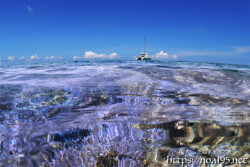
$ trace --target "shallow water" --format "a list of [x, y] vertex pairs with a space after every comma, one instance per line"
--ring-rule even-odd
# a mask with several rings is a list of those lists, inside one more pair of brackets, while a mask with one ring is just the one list
[[[233, 165], [238, 160], [243, 160], [238, 166], [249, 166], [250, 138], [250, 67], [245, 65], [214, 64], [208, 63], [176, 62], [150, 61], [146, 62], [136, 61], [90, 61], [86, 62], [70, 62], [15, 65], [0, 65], [0, 166], [132, 166], [206, 166]], [[209, 162], [212, 158], [230, 158], [230, 163], [221, 159], [219, 161]]]

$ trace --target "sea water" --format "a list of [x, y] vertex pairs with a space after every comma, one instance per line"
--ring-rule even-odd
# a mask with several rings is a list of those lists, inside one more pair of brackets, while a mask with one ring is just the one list
[[132, 61], [118, 60], [116, 61], [90, 61], [17, 64], [0, 64], [0, 166], [95, 166], [99, 167], [104, 166], [110, 167], [115, 166], [131, 167], [146, 166], [231, 166], [235, 165], [244, 166], [249, 165], [250, 139], [250, 66], [242, 65], [172, 61]]

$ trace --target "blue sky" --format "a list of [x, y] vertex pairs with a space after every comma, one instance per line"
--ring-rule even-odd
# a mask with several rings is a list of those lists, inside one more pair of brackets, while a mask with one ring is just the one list
[[0, 0], [0, 57], [2, 60], [16, 61], [20, 59], [25, 60], [64, 59], [81, 58], [111, 58], [118, 57], [124, 59], [133, 59], [143, 51], [143, 38], [146, 34], [146, 40], [147, 51], [150, 56], [161, 59], [171, 59], [197, 61], [235, 63], [250, 64], [250, 0], [191, 0], [187, 1], [181, 0], [115, 0], [117, 1], [97, 0], [89, 1], [83, 0], [32, 0], [28, 1], [18, 0]]

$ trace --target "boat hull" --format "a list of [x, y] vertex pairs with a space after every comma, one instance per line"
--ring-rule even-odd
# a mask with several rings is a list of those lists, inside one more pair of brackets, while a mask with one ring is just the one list
[[142, 57], [137, 57], [136, 60], [150, 60], [152, 59], [148, 57], [140, 58]]
[[145, 57], [146, 58], [142, 58], [142, 60], [151, 60], [151, 58]]

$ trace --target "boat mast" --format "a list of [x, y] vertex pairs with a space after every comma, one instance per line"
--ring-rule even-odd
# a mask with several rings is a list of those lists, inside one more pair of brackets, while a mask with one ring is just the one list
[[146, 54], [146, 36], [144, 34], [144, 54]]

